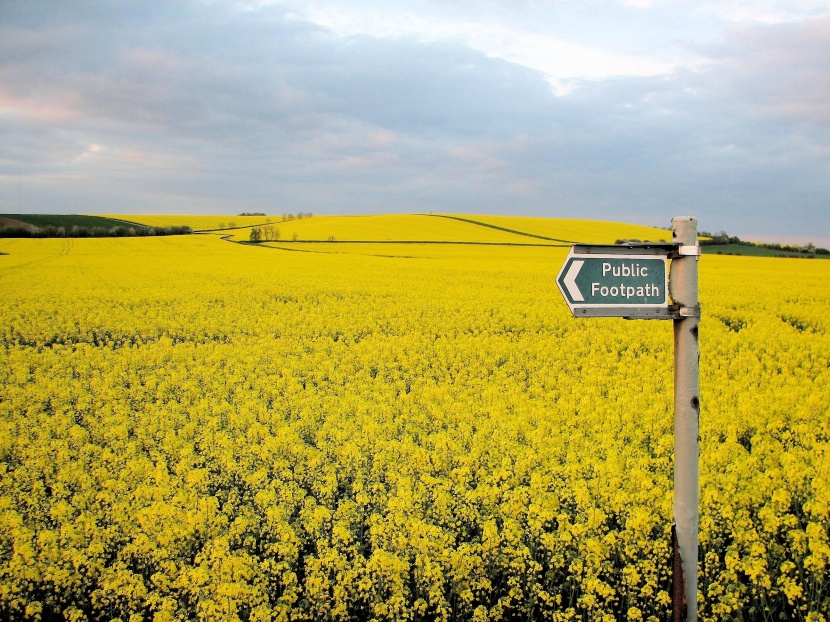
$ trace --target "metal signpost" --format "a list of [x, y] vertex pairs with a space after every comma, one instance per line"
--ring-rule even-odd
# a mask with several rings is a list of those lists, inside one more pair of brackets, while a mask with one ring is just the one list
[[697, 261], [701, 252], [697, 237], [697, 220], [693, 217], [674, 217], [672, 221], [672, 243], [616, 245], [573, 245], [557, 278], [557, 284], [574, 317], [622, 317], [632, 319], [670, 319], [674, 321], [674, 364], [675, 452], [674, 497], [672, 536], [673, 546], [673, 621], [697, 621], [698, 502], [699, 363], [698, 327], [700, 316]]

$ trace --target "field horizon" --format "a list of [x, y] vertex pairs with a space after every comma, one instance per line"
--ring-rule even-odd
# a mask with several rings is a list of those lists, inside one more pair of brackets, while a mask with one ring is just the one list
[[[241, 215], [214, 216], [191, 214], [109, 214], [87, 215], [37, 214], [0, 214], [0, 238], [6, 230], [11, 237], [58, 237], [117, 236], [195, 233], [203, 234], [222, 233], [228, 241], [249, 242], [252, 229], [265, 229], [261, 242], [303, 243], [326, 242], [504, 244], [527, 245], [533, 244], [612, 243], [620, 241], [667, 241], [669, 229], [611, 221], [533, 216], [510, 216], [437, 213], [328, 215], [294, 214], [271, 215], [246, 213]], [[830, 251], [822, 248], [741, 241], [733, 237], [729, 244], [702, 237], [704, 254], [789, 258], [829, 259]], [[441, 227], [435, 220], [428, 226], [425, 221], [433, 218], [448, 220]], [[618, 235], [612, 239], [607, 233], [612, 231]]]

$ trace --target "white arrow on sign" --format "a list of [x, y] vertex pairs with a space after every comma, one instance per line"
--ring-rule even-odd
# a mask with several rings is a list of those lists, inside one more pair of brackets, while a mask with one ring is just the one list
[[584, 263], [582, 260], [574, 260], [563, 280], [571, 296], [574, 301], [584, 301], [584, 297], [582, 294], [575, 281]]

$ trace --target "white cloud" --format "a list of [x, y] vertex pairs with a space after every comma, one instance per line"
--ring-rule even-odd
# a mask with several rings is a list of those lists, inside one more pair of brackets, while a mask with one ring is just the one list
[[617, 76], [635, 76], [654, 75], [670, 72], [674, 64], [652, 58], [627, 54], [612, 50], [575, 43], [553, 35], [490, 19], [455, 19], [442, 15], [423, 15], [396, 8], [381, 10], [344, 9], [342, 5], [309, 4], [303, 16], [339, 36], [368, 35], [381, 38], [415, 38], [423, 42], [454, 41], [463, 44], [492, 58], [498, 58], [543, 72], [554, 85], [561, 80], [575, 77], [593, 79]]
[[713, 15], [722, 20], [734, 23], [758, 23], [771, 24], [798, 21], [823, 15], [830, 15], [830, 5], [824, 0], [727, 0], [701, 3], [696, 6], [696, 11]]
[[760, 23], [771, 24], [796, 21], [830, 14], [830, 5], [824, 0], [711, 0], [692, 2], [685, 0], [614, 0], [623, 6], [635, 8], [644, 12], [653, 11], [670, 11], [679, 15], [686, 15], [691, 18], [696, 15], [707, 15], [724, 22], [739, 23]]

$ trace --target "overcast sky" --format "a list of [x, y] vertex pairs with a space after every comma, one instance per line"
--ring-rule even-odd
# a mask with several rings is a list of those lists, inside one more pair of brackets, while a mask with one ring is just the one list
[[0, 212], [167, 213], [312, 212], [316, 214], [454, 212], [593, 218], [668, 226], [673, 215], [697, 215], [702, 230], [731, 232], [745, 238], [830, 245], [830, 4], [825, 0], [410, 0], [142, 1], [1, 0], [0, 5]]

